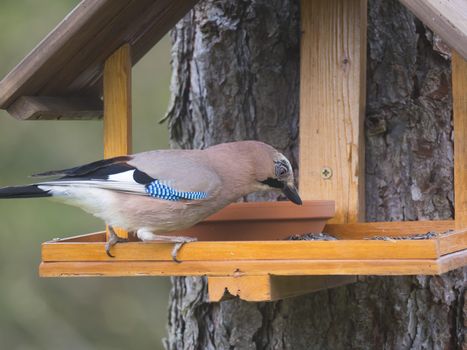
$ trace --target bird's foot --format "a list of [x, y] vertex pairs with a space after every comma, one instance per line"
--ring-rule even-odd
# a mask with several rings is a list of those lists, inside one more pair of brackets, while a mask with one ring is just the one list
[[145, 242], [155, 241], [159, 241], [170, 242], [175, 243], [171, 253], [172, 258], [174, 262], [180, 263], [181, 261], [177, 259], [178, 253], [185, 243], [197, 241], [197, 238], [193, 237], [179, 236], [174, 236], [154, 234], [148, 230], [141, 229], [137, 231], [137, 237]]
[[110, 249], [118, 243], [124, 243], [129, 241], [128, 239], [119, 237], [115, 232], [115, 231], [112, 226], [108, 226], [109, 235], [108, 240], [105, 245], [105, 249], [106, 253], [109, 257], [114, 258], [114, 256], [110, 253]]
[[174, 262], [180, 263], [181, 261], [177, 259], [178, 253], [185, 243], [197, 241], [197, 238], [193, 237], [181, 236], [174, 236], [154, 234], [155, 233], [145, 229], [141, 229], [136, 232], [138, 238], [145, 242], [158, 241], [170, 242], [175, 243], [171, 253], [172, 258]]
[[197, 238], [191, 237], [173, 237], [178, 239], [179, 240], [174, 240], [175, 244], [172, 250], [171, 254], [173, 261], [177, 263], [181, 263], [181, 261], [177, 259], [177, 257], [178, 253], [183, 246], [185, 244], [191, 242], [197, 241]]

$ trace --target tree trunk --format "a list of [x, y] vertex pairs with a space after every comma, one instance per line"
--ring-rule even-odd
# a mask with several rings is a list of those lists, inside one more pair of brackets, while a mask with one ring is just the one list
[[[460, 269], [442, 276], [392, 277], [360, 277], [356, 284], [271, 303], [250, 303], [234, 300], [211, 304], [206, 302], [206, 281], [201, 278], [174, 278], [169, 311], [169, 333], [164, 345], [169, 349], [467, 349], [463, 339], [467, 311], [464, 305], [467, 269]], [[172, 103], [168, 115], [172, 146], [184, 148], [203, 148], [213, 144], [232, 140], [257, 139], [271, 144], [286, 154], [297, 168], [299, 64], [299, 2], [294, 0], [204, 0], [179, 23], [172, 33], [173, 45]], [[396, 0], [369, 0], [366, 136], [366, 197], [368, 221], [444, 219], [453, 217], [453, 155], [450, 80], [450, 62], [441, 42]]]

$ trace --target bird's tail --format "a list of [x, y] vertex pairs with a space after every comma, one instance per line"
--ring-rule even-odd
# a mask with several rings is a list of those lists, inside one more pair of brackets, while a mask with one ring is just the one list
[[38, 185], [27, 185], [25, 186], [17, 186], [0, 188], [0, 199], [23, 198], [49, 197], [53, 195], [48, 190], [44, 190], [40, 189]]

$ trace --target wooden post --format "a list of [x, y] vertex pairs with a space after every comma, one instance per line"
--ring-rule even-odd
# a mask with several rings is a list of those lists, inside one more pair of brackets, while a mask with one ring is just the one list
[[[300, 171], [299, 175], [300, 193], [303, 199], [319, 199], [336, 200], [336, 216], [329, 222], [336, 223], [356, 222], [364, 219], [364, 143], [363, 122], [366, 88], [365, 80], [366, 60], [367, 0], [301, 0], [301, 23], [302, 29], [301, 46], [300, 129]], [[214, 301], [223, 299], [225, 290], [243, 299], [253, 301], [273, 300], [354, 282], [355, 278], [334, 276], [332, 281], [315, 276], [275, 276], [263, 275], [259, 276], [227, 277], [208, 277], [208, 283], [210, 300]]]
[[454, 184], [455, 206], [455, 224], [457, 230], [467, 228], [467, 61], [462, 58], [455, 50], [452, 55], [452, 91], [453, 107], [454, 129]]
[[[104, 157], [108, 158], [127, 154], [131, 152], [131, 69], [132, 66], [131, 61], [130, 45], [124, 44], [111, 55], [105, 62], [103, 77], [104, 89]], [[121, 238], [128, 237], [128, 233], [122, 230], [117, 230], [117, 233]]]
[[303, 199], [327, 199], [336, 201], [336, 216], [329, 222], [336, 223], [356, 222], [364, 219], [364, 143], [363, 120], [365, 100], [366, 45], [367, 0], [301, 0], [301, 24], [302, 28], [301, 49], [300, 128], [300, 193]]

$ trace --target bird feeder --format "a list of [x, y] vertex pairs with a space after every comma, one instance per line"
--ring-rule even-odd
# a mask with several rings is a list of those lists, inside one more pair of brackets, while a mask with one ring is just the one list
[[[203, 240], [185, 245], [179, 253], [180, 264], [171, 259], [172, 243], [144, 243], [136, 241], [116, 246], [113, 251], [115, 258], [109, 258], [104, 252], [106, 231], [46, 242], [42, 246], [42, 260], [39, 270], [42, 277], [107, 276], [207, 276], [210, 301], [218, 301], [230, 294], [251, 301], [274, 300], [353, 282], [357, 275], [436, 275], [467, 265], [467, 61], [466, 6], [461, 0], [447, 2], [400, 0], [457, 51], [452, 56], [452, 87], [454, 108], [455, 178], [455, 220], [402, 222], [364, 222], [364, 169], [363, 120], [365, 99], [367, 0], [303, 0], [301, 5], [300, 172], [300, 193], [306, 205], [290, 210], [291, 203], [241, 203], [230, 206], [189, 230], [177, 233], [196, 235]], [[108, 157], [126, 154], [131, 151], [131, 67], [184, 15], [195, 5], [196, 1], [178, 0], [83, 0], [45, 39], [0, 82], [0, 106], [18, 119], [104, 119], [104, 155]], [[270, 240], [315, 230], [327, 232], [339, 239], [331, 241]], [[401, 236], [453, 231], [427, 239], [396, 239]], [[384, 240], [373, 239], [379, 236], [390, 237]]]

